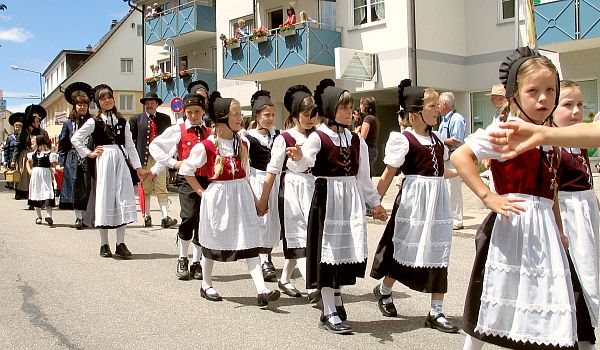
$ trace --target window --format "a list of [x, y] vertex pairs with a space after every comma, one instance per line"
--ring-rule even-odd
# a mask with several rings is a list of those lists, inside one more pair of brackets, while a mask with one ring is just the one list
[[172, 71], [172, 67], [171, 63], [170, 58], [165, 60], [159, 61], [157, 62], [159, 67], [159, 73], [171, 73]]
[[336, 24], [336, 4], [335, 0], [320, 0], [319, 3], [320, 8], [319, 15], [320, 13], [319, 21], [322, 25], [323, 28], [328, 29], [335, 30]]
[[[585, 122], [593, 122], [595, 114], [599, 111], [598, 106], [598, 101], [597, 80], [587, 80], [585, 81], [577, 81], [577, 84], [581, 87], [583, 94], [584, 111], [583, 120]], [[600, 156], [598, 148], [589, 148], [588, 151], [588, 155], [595, 158]]]
[[140, 37], [143, 35], [143, 25], [138, 25], [136, 26], [137, 32], [137, 36]]
[[119, 94], [119, 105], [118, 107], [120, 111], [127, 112], [133, 112], [133, 105], [134, 95], [132, 94]]
[[514, 19], [515, 7], [515, 0], [500, 0], [500, 6], [499, 10], [500, 20]]
[[277, 28], [282, 24], [284, 23], [285, 19], [287, 19], [287, 15], [284, 16], [284, 11], [283, 7], [278, 9], [274, 9], [267, 12], [267, 17], [269, 22], [269, 28]]
[[354, 26], [375, 22], [381, 20], [385, 18], [385, 9], [384, 0], [353, 0], [354, 4], [353, 10], [354, 14]]
[[473, 133], [480, 128], [485, 128], [491, 124], [495, 115], [497, 111], [491, 102], [490, 96], [486, 95], [490, 91], [486, 91], [482, 92], [475, 92], [470, 94], [471, 114], [471, 129]]
[[133, 72], [133, 59], [127, 58], [122, 58], [121, 61], [121, 73], [124, 74], [132, 74]]
[[188, 56], [186, 55], [184, 56], [180, 56], [179, 59], [179, 68], [178, 66], [179, 71], [183, 70], [187, 70], [188, 68]]

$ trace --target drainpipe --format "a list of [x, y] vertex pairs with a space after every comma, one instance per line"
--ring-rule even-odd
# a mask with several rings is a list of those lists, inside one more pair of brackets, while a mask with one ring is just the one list
[[417, 57], [416, 22], [416, 15], [415, 0], [407, 0], [407, 15], [408, 21], [407, 26], [408, 36], [409, 44], [408, 42], [409, 60], [409, 68], [410, 78], [413, 82], [414, 85], [418, 85], [417, 82]]
[[[146, 59], [145, 54], [146, 53], [145, 46], [145, 29], [143, 5], [142, 4], [141, 8], [136, 5], [131, 3], [132, 0], [123, 0], [123, 2], [126, 2], [130, 8], [136, 11], [140, 12], [141, 18], [142, 32], [141, 39], [142, 53], [141, 57], [142, 69], [142, 97], [144, 94], [144, 88], [145, 66]], [[137, 27], [136, 30], [137, 32]]]

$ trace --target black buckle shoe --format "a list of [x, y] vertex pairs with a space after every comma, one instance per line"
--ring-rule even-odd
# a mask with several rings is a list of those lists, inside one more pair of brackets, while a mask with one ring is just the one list
[[78, 230], [82, 230], [83, 226], [83, 224], [82, 219], [78, 219], [80, 218], [76, 219], [75, 224], [75, 228]]
[[49, 226], [53, 226], [53, 221], [52, 217], [47, 217], [45, 218], [46, 224], [47, 222]]
[[43, 218], [40, 217], [36, 218], [35, 222], [37, 225], [41, 225], [42, 223], [42, 219]]
[[383, 303], [383, 300], [392, 297], [392, 294], [386, 295], [381, 294], [379, 285], [376, 285], [373, 290], [374, 297], [375, 296], [378, 300], [378, 307], [383, 316], [390, 317], [397, 317], [397, 311], [393, 302], [386, 304]]
[[164, 228], [168, 228], [177, 224], [178, 221], [175, 219], [173, 219], [168, 216], [164, 218], [163, 218], [161, 222], [161, 227]]
[[116, 246], [115, 254], [120, 256], [123, 259], [129, 259], [132, 255], [132, 253], [130, 252], [125, 244], [126, 243], [121, 243]]
[[272, 290], [268, 292], [264, 292], [257, 295], [257, 302], [258, 306], [262, 307], [267, 306], [269, 301], [275, 301], [280, 298], [281, 293], [277, 290]]
[[145, 216], [144, 219], [144, 227], [151, 227], [152, 225], [152, 220], [150, 216]]
[[[343, 299], [342, 301], [342, 305], [336, 305], [336, 311], [339, 318], [344, 322], [347, 320], [347, 314], [345, 308], [345, 307], [343, 304]], [[341, 292], [334, 292], [334, 296], [339, 296], [341, 299]]]
[[425, 327], [428, 328], [436, 329], [442, 332], [449, 333], [458, 333], [460, 329], [456, 326], [451, 324], [449, 321], [443, 322], [437, 321], [441, 318], [445, 318], [444, 314], [441, 313], [435, 318], [428, 313], [425, 323]]
[[309, 302], [309, 303], [314, 304], [318, 303], [321, 299], [321, 294], [320, 290], [317, 289], [312, 292], [308, 293], [307, 297]]
[[103, 257], [112, 257], [112, 254], [110, 248], [108, 244], [104, 244], [106, 245], [102, 245], [100, 249], [100, 256]]
[[[215, 293], [208, 294], [205, 290], [201, 287], [200, 293], [202, 298], [205, 298], [206, 300], [215, 302], [222, 301], [222, 297], [215, 291]], [[212, 287], [207, 288], [210, 289], [212, 288], [214, 291], [214, 288]]]
[[194, 263], [193, 261], [189, 268], [189, 273], [192, 278], [198, 280], [202, 280], [203, 278], [201, 263], [199, 261], [195, 261]]
[[190, 273], [188, 269], [188, 258], [186, 257], [180, 257], [177, 264], [176, 273], [177, 277], [181, 280], [185, 280], [189, 279], [190, 275]]
[[264, 281], [270, 282], [274, 282], [276, 279], [276, 274], [274, 266], [271, 261], [265, 261], [262, 265], [261, 264]]
[[299, 290], [294, 287], [291, 283], [292, 282], [288, 282], [284, 284], [280, 281], [278, 281], [278, 286], [281, 291], [285, 294], [291, 297], [301, 297], [301, 294]]
[[330, 321], [333, 317], [337, 316], [341, 318], [337, 312], [334, 312], [326, 316], [322, 312], [320, 318], [320, 323], [319, 327], [333, 333], [338, 334], [348, 334], [353, 332], [352, 328], [343, 321], [335, 324]]

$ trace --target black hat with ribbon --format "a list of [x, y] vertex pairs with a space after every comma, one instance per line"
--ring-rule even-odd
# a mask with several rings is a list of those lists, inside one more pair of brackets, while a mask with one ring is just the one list
[[24, 127], [29, 127], [27, 126], [33, 125], [34, 118], [34, 114], [38, 114], [37, 115], [40, 119], [40, 121], [44, 119], [47, 115], [47, 112], [42, 106], [33, 104], [28, 106], [25, 110]]
[[250, 103], [251, 103], [252, 109], [252, 115], [255, 117], [260, 110], [265, 106], [274, 106], [273, 102], [271, 101], [270, 92], [266, 90], [258, 90], [252, 95]]
[[231, 98], [222, 98], [220, 92], [215, 91], [211, 93], [209, 100], [209, 115], [212, 120], [216, 123], [227, 123], [228, 119], [229, 111], [231, 103], [234, 100]]
[[412, 82], [410, 79], [404, 79], [398, 86], [398, 101], [401, 111], [417, 113], [415, 112], [421, 112], [423, 109], [423, 105], [425, 89], [424, 87], [416, 86], [411, 86]]
[[205, 90], [208, 94], [209, 90], [209, 86], [205, 81], [201, 80], [197, 80], [197, 81], [190, 82], [187, 86], [187, 91], [191, 94], [195, 94], [198, 89], [200, 89]]
[[319, 115], [323, 116], [333, 122], [335, 121], [336, 107], [339, 101], [340, 96], [348, 90], [335, 87], [335, 82], [330, 79], [322, 79], [315, 89], [314, 94], [315, 101], [318, 109]]
[[76, 98], [76, 93], [80, 92], [86, 95], [88, 100], [88, 103], [93, 100], [94, 96], [94, 91], [92, 87], [88, 84], [84, 82], [74, 82], [65, 88], [64, 95], [65, 99], [69, 104], [74, 105], [77, 103]]
[[289, 87], [284, 96], [284, 105], [287, 110], [293, 115], [300, 113], [300, 107], [303, 100], [308, 96], [312, 96], [311, 92], [307, 86], [303, 85], [294, 85]]

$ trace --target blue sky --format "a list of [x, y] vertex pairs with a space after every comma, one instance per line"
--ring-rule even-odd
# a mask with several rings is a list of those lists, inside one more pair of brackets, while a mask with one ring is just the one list
[[94, 46], [110, 27], [111, 20], [115, 19], [120, 20], [129, 10], [127, 3], [120, 0], [0, 0], [8, 8], [0, 11], [0, 87], [7, 101], [7, 109], [12, 112], [23, 111], [28, 104], [38, 103], [39, 99], [22, 99], [10, 97], [26, 97], [32, 94], [39, 96], [39, 74], [12, 70], [10, 65], [15, 65], [42, 73], [61, 50], [84, 50], [88, 44]]

